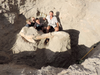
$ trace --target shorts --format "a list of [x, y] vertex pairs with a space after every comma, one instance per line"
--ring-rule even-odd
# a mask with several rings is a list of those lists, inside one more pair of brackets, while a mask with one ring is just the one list
[[47, 25], [53, 27], [54, 28], [57, 26], [55, 25]]
[[48, 25], [51, 27], [49, 31], [50, 32], [56, 31], [55, 30], [52, 26]]
[[39, 26], [35, 28], [39, 31], [42, 30], [43, 26]]

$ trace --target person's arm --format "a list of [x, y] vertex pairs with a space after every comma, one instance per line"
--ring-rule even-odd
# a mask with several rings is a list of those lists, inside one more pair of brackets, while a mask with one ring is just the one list
[[56, 24], [59, 29], [59, 23], [57, 22]]
[[57, 26], [57, 28], [59, 28], [59, 24], [57, 18], [55, 16], [55, 22]]
[[34, 25], [34, 28], [36, 28], [37, 24], [36, 22]]
[[45, 18], [42, 19], [45, 20], [47, 19], [47, 14], [45, 14]]
[[47, 14], [44, 19], [43, 17], [43, 20], [47, 20], [48, 18]]
[[44, 25], [44, 23], [40, 23], [40, 26], [43, 27]]
[[46, 18], [43, 18], [43, 20], [46, 20]]

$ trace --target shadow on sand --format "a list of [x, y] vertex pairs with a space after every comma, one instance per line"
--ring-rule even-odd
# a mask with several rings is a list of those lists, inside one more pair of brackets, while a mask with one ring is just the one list
[[[10, 56], [12, 56], [12, 54], [13, 54], [11, 50], [10, 50], [14, 44], [16, 40], [16, 36], [17, 34], [25, 24], [26, 20], [25, 16], [21, 14], [19, 14], [19, 9], [17, 1], [18, 2], [17, 0], [14, 0], [14, 4], [11, 4], [12, 0], [9, 0], [8, 3], [9, 8], [10, 6], [9, 10], [7, 10], [5, 9], [0, 6], [0, 9], [7, 11], [5, 12], [0, 13], [0, 25], [1, 23], [0, 28], [0, 62], [1, 64], [9, 62], [11, 60]], [[3, 15], [6, 14], [9, 16], [9, 14], [12, 19], [14, 18], [12, 18], [15, 14], [14, 23], [15, 24], [11, 24], [8, 20], [8, 18]], [[25, 1], [23, 1], [22, 0], [21, 5], [25, 3]], [[3, 3], [6, 1], [7, 0], [4, 0]], [[13, 12], [14, 15], [12, 15]]]
[[[80, 59], [85, 53], [86, 55], [86, 53], [89, 48], [84, 45], [78, 45], [78, 41], [79, 35], [80, 32], [76, 30], [72, 30], [73, 29], [69, 30], [65, 30], [63, 31], [70, 34], [71, 42], [71, 50], [70, 50], [63, 52], [55, 52], [55, 53], [48, 49], [37, 49], [37, 51], [33, 51], [35, 52], [31, 51], [23, 52], [16, 54], [13, 55], [13, 58], [11, 63], [15, 63], [16, 64], [21, 65], [25, 64], [23, 65], [29, 65], [27, 66], [33, 67], [39, 69], [44, 66], [48, 66], [48, 65], [56, 67], [65, 68], [67, 68], [71, 65], [76, 63], [76, 60]], [[70, 53], [71, 51], [71, 55]]]

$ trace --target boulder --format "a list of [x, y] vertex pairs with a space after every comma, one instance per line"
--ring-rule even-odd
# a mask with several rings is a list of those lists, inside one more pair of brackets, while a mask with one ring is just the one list
[[51, 38], [50, 39], [50, 40], [48, 44], [49, 45], [45, 47], [48, 49], [53, 50], [53, 52], [63, 52], [68, 50], [71, 49], [70, 38], [69, 34], [65, 32], [61, 31], [57, 32], [53, 32], [51, 34], [55, 37]]
[[[38, 31], [33, 27], [28, 27], [30, 28], [26, 27], [23, 27], [21, 31], [22, 32], [23, 30], [23, 33], [27, 36], [31, 36], [32, 35], [36, 37], [39, 37], [37, 36], [42, 37], [43, 37], [43, 39], [37, 40], [36, 41], [34, 37], [32, 40], [28, 39], [26, 39], [19, 34], [18, 33], [16, 41], [12, 48], [13, 52], [16, 53], [22, 52], [25, 51], [36, 51], [37, 48], [43, 49], [44, 48], [51, 50], [53, 52], [63, 52], [68, 50], [71, 49], [70, 41], [70, 37], [68, 33], [61, 31], [48, 33], [44, 34], [42, 31]], [[46, 35], [49, 39], [50, 40], [46, 43], [45, 44], [46, 39], [45, 37]]]
[[[13, 53], [17, 53], [25, 51], [35, 51], [37, 48], [37, 43], [36, 42], [32, 43], [27, 40], [19, 34], [17, 34], [16, 42], [15, 43], [12, 48]], [[22, 32], [26, 35], [29, 36], [27, 35], [32, 35], [32, 33], [35, 33], [35, 35], [39, 35], [38, 34], [36, 30], [34, 30], [34, 28], [23, 27], [21, 31]], [[31, 31], [30, 32], [30, 30], [31, 30]]]

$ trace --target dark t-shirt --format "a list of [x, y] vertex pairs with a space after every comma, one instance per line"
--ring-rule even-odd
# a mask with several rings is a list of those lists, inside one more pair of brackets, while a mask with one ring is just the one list
[[43, 24], [44, 23], [37, 24], [39, 23], [35, 23], [34, 27], [39, 31], [40, 30], [42, 30]]
[[26, 27], [34, 27], [35, 23], [31, 22], [31, 25], [27, 24], [26, 23]]

